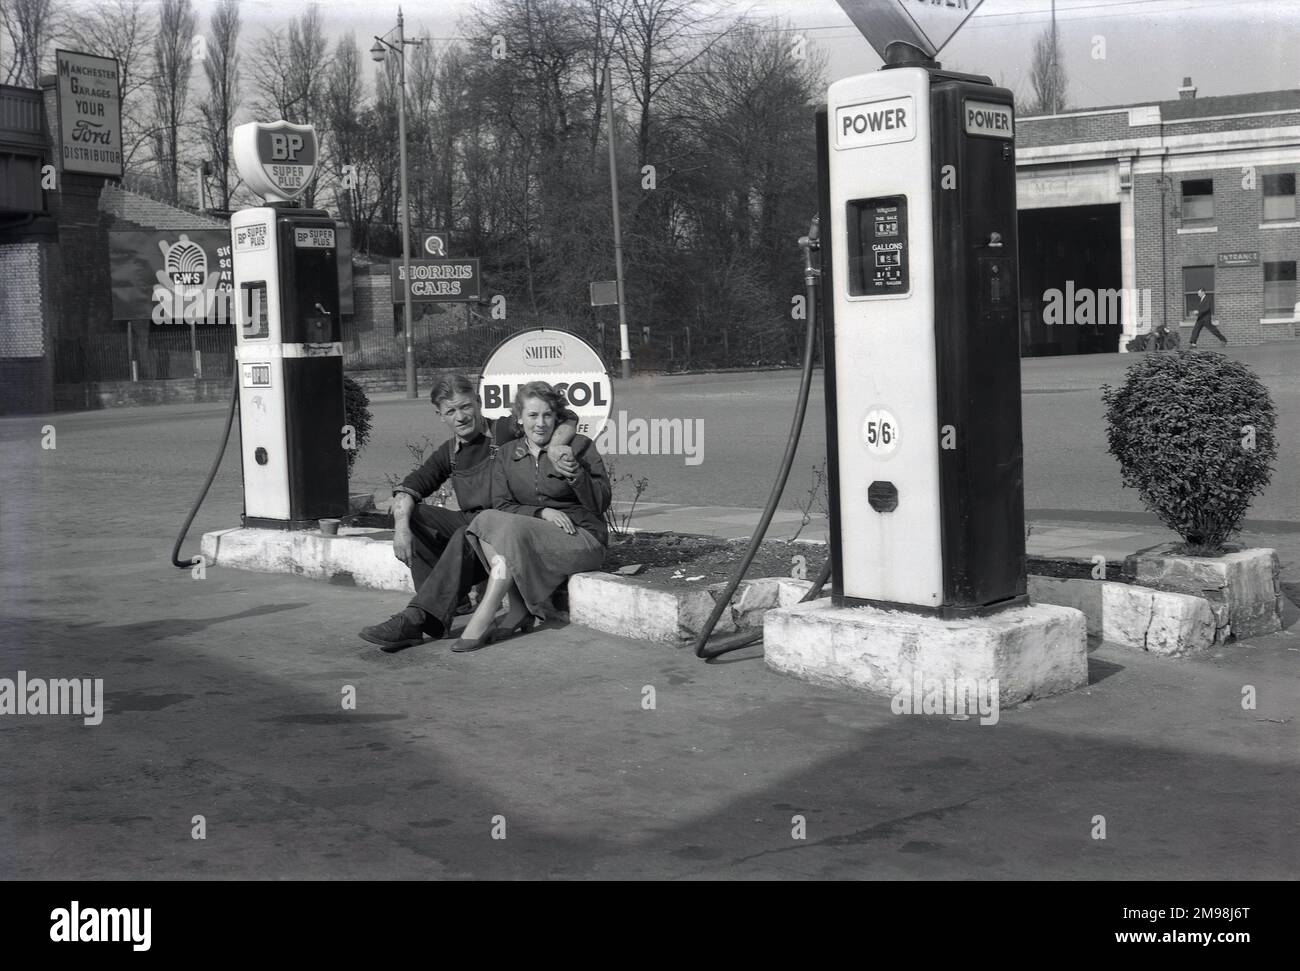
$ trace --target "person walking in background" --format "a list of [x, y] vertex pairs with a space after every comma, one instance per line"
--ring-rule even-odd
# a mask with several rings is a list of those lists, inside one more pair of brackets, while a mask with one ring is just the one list
[[1198, 336], [1203, 328], [1207, 329], [1222, 341], [1225, 347], [1228, 342], [1221, 332], [1216, 328], [1212, 321], [1213, 305], [1213, 300], [1203, 288], [1197, 290], [1199, 301], [1196, 308], [1196, 319], [1188, 346], [1195, 349]]

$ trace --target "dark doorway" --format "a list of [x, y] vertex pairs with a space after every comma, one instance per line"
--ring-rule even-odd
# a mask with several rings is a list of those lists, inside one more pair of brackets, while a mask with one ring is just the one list
[[1021, 352], [1024, 357], [1073, 354], [1118, 352], [1122, 328], [1122, 274], [1120, 240], [1120, 205], [1114, 204], [1025, 210], [1018, 212], [1021, 327]]

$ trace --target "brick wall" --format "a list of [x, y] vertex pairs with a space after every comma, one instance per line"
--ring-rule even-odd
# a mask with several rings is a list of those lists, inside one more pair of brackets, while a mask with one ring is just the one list
[[49, 242], [27, 241], [0, 245], [0, 414], [44, 412], [53, 408], [52, 371], [48, 355], [49, 345], [44, 323], [54, 314], [53, 293], [47, 281], [47, 262], [54, 248]]
[[[1263, 324], [1263, 262], [1300, 261], [1300, 227], [1261, 229], [1262, 201], [1261, 175], [1296, 171], [1297, 166], [1262, 166], [1257, 168], [1254, 189], [1243, 189], [1241, 167], [1210, 169], [1173, 173], [1173, 192], [1166, 197], [1167, 275], [1162, 286], [1161, 195], [1157, 174], [1134, 176], [1137, 286], [1151, 288], [1154, 320], [1165, 319], [1163, 301], [1167, 284], [1170, 324], [1183, 323], [1185, 339], [1190, 333], [1192, 319], [1183, 317], [1183, 268], [1189, 266], [1215, 266], [1215, 322], [1230, 342], [1249, 344], [1295, 337], [1294, 324]], [[1182, 205], [1181, 181], [1212, 178], [1214, 185], [1214, 233], [1179, 233], [1183, 221], [1169, 213], [1169, 208]], [[1243, 267], [1218, 267], [1218, 253], [1242, 251], [1259, 251], [1259, 265]], [[1210, 345], [1218, 343], [1208, 334]]]

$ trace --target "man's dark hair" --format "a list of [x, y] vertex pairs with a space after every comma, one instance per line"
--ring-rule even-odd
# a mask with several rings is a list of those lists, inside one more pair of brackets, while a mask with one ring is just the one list
[[465, 394], [477, 399], [478, 395], [477, 387], [468, 376], [460, 372], [444, 372], [435, 382], [430, 393], [430, 400], [435, 408], [440, 408], [440, 402], [450, 399], [458, 394]]

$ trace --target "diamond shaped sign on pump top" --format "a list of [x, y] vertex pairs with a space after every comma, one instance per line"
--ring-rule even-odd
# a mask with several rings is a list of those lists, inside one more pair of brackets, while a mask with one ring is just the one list
[[836, 0], [841, 7], [884, 61], [889, 44], [901, 41], [916, 47], [932, 58], [945, 46], [981, 4], [984, 0]]

